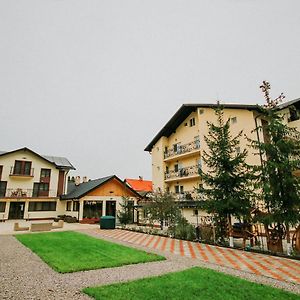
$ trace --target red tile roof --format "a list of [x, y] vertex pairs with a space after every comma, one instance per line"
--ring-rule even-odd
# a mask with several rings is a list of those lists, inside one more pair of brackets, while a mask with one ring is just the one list
[[148, 192], [152, 191], [152, 181], [148, 180], [138, 179], [130, 179], [126, 178], [125, 181], [126, 183], [130, 185], [130, 187], [136, 191], [150, 191]]

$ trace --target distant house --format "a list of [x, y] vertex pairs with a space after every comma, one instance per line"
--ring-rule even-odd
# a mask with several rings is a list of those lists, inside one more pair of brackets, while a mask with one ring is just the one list
[[60, 200], [60, 196], [65, 193], [67, 173], [71, 170], [75, 170], [74, 166], [70, 163], [68, 159], [63, 157], [41, 155], [25, 147], [23, 148], [7, 152], [0, 151], [0, 220], [13, 219], [42, 219], [53, 218], [64, 212], [64, 207]]
[[125, 183], [142, 196], [144, 196], [148, 193], [152, 192], [153, 191], [152, 186], [152, 181], [148, 180], [145, 180], [141, 177], [138, 178], [140, 179], [132, 179], [126, 178], [124, 181]]
[[[137, 204], [137, 202], [142, 196], [116, 176], [113, 175], [93, 180], [85, 180], [80, 183], [80, 177], [76, 176], [75, 180], [70, 180], [68, 184], [68, 189], [66, 195], [61, 196], [61, 200], [65, 202], [66, 214], [76, 217], [81, 222], [91, 223], [98, 222], [101, 216], [113, 216], [117, 217], [117, 213], [121, 208], [120, 203], [122, 203], [124, 197], [126, 197], [132, 201], [132, 207]], [[132, 210], [134, 222], [137, 218], [136, 213]]]

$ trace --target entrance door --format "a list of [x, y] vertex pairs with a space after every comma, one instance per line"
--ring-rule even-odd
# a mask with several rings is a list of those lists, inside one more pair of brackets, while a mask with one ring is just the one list
[[23, 219], [24, 217], [25, 202], [10, 202], [9, 214], [8, 218], [11, 219]]
[[116, 214], [116, 201], [106, 201], [106, 216], [114, 216], [115, 218]]

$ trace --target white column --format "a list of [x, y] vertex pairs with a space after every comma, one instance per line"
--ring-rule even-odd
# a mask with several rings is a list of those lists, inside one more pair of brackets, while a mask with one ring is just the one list
[[23, 218], [27, 220], [30, 218], [30, 217], [28, 210], [29, 206], [29, 201], [27, 201], [25, 202], [24, 211], [24, 217]]
[[82, 220], [83, 216], [83, 212], [84, 200], [79, 200], [79, 221]]
[[103, 200], [102, 203], [102, 216], [105, 216], [106, 214], [106, 200]]

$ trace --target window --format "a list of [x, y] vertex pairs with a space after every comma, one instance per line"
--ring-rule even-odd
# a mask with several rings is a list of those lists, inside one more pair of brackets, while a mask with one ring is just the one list
[[198, 171], [199, 173], [202, 169], [202, 161], [200, 158], [197, 162], [198, 167]]
[[295, 107], [293, 106], [289, 108], [290, 116], [288, 119], [288, 122], [292, 122], [293, 121], [299, 120], [299, 116], [297, 111]]
[[1, 213], [5, 212], [6, 202], [0, 202], [0, 211]]
[[200, 109], [199, 112], [199, 114], [203, 114], [204, 113], [204, 109]]
[[40, 182], [48, 183], [50, 182], [51, 170], [52, 169], [41, 169], [40, 180]]
[[22, 175], [33, 176], [31, 166], [32, 163], [27, 161], [20, 161], [16, 160], [15, 163], [13, 171], [13, 175]]
[[183, 194], [184, 190], [184, 187], [182, 186], [176, 185], [175, 188], [175, 193], [178, 194]]
[[237, 123], [237, 117], [232, 117], [231, 120], [232, 125], [233, 124]]
[[2, 173], [3, 167], [4, 166], [0, 165], [0, 180], [1, 182]]
[[179, 171], [179, 166], [180, 165], [176, 164], [174, 166], [174, 171], [177, 172]]
[[5, 197], [6, 193], [7, 182], [5, 181], [0, 181], [0, 197]]
[[195, 118], [191, 118], [190, 121], [190, 127], [195, 126]]
[[74, 201], [73, 204], [73, 211], [79, 211], [79, 201]]
[[198, 209], [194, 209], [193, 211], [193, 215], [196, 216], [198, 215]]
[[173, 150], [175, 154], [180, 153], [180, 144], [178, 143], [173, 145]]
[[33, 195], [31, 196], [35, 197], [39, 197], [42, 196], [46, 197], [49, 196], [49, 183], [34, 183], [33, 190]]
[[29, 202], [29, 206], [28, 211], [56, 211], [56, 202]]
[[71, 211], [72, 209], [72, 201], [67, 201], [66, 204], [66, 211]]
[[41, 176], [39, 177], [43, 178], [46, 177], [50, 177], [51, 171], [51, 169], [41, 169]]

